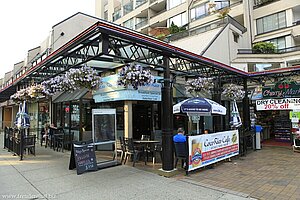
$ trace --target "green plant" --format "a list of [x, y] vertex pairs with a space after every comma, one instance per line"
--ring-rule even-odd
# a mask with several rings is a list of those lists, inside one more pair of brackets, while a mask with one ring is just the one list
[[187, 29], [183, 26], [184, 27], [178, 27], [178, 26], [173, 23], [175, 22], [172, 22], [169, 28], [169, 29], [170, 34], [174, 34], [182, 31], [184, 31]]
[[257, 42], [259, 43], [255, 43], [253, 46], [253, 51], [256, 53], [274, 53], [276, 48], [274, 44], [270, 42]]
[[218, 11], [218, 18], [220, 19], [224, 19], [228, 14], [230, 10], [230, 8], [228, 7], [226, 7]]
[[166, 37], [167, 36], [163, 33], [160, 34], [155, 37], [160, 40], [164, 40]]

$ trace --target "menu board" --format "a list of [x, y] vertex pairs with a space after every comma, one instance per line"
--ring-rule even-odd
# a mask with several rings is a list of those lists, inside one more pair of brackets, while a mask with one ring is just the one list
[[[71, 163], [73, 159], [73, 163], [75, 161], [77, 172], [78, 175], [83, 173], [87, 171], [95, 171], [98, 169], [96, 159], [94, 147], [92, 144], [84, 142], [80, 142], [82, 143], [74, 143], [73, 146], [71, 154]], [[69, 166], [69, 169], [72, 169], [72, 167], [70, 168]]]

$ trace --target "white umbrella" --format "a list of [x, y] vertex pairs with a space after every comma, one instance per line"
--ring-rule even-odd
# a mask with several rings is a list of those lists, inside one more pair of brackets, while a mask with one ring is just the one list
[[16, 115], [15, 126], [16, 124], [17, 128], [20, 128], [21, 127], [22, 119], [21, 115], [22, 109], [22, 103], [19, 104], [19, 109]]
[[231, 117], [230, 124], [232, 128], [237, 128], [241, 126], [242, 124], [241, 118], [239, 113], [236, 101], [235, 99], [232, 103], [232, 108]]
[[226, 115], [226, 108], [212, 100], [200, 97], [196, 97], [194, 98], [190, 98], [178, 103], [173, 106], [173, 113], [181, 113], [179, 112], [186, 113], [191, 113], [198, 114], [202, 116], [209, 116], [213, 114]]
[[191, 117], [195, 116], [197, 118], [197, 134], [199, 134], [199, 116], [210, 116], [214, 114], [222, 115], [226, 115], [226, 108], [223, 106], [212, 100], [200, 97], [196, 97], [194, 98], [190, 98], [178, 103], [173, 106], [173, 113], [187, 113], [188, 116]]
[[27, 128], [30, 127], [30, 119], [28, 113], [26, 101], [23, 102], [23, 103], [21, 115], [22, 117], [22, 122], [21, 124], [23, 128]]

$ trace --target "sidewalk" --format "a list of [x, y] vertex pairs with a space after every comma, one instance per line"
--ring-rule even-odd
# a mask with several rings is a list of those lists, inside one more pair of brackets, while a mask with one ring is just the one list
[[228, 200], [249, 199], [246, 195], [228, 190], [222, 191], [201, 186], [195, 181], [186, 179], [170, 178], [166, 178], [159, 175], [125, 165], [103, 169], [95, 172], [90, 172], [79, 175], [76, 174], [76, 170], [68, 170], [70, 152], [56, 152], [48, 148], [46, 149], [37, 145], [36, 156], [26, 155], [23, 161], [19, 161], [19, 157], [14, 156], [3, 147], [3, 134], [0, 134], [0, 199], [78, 199], [103, 199], [108, 200], [119, 199], [153, 199], [157, 200], [162, 199], [168, 199], [172, 200], [181, 199]]

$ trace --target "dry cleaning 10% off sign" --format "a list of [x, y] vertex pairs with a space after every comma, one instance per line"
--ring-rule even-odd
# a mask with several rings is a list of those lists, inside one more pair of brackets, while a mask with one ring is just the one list
[[287, 98], [283, 99], [268, 99], [256, 100], [256, 109], [259, 110], [291, 110], [300, 109], [300, 98]]

